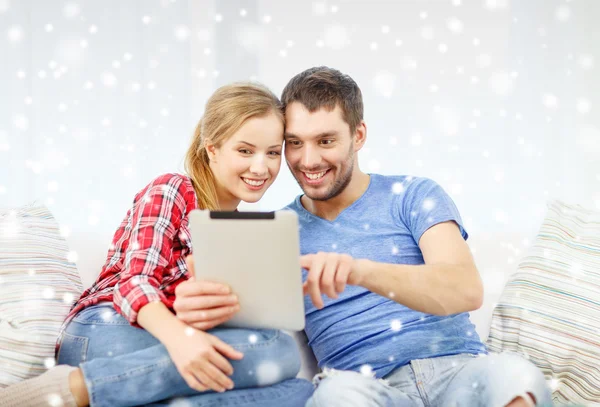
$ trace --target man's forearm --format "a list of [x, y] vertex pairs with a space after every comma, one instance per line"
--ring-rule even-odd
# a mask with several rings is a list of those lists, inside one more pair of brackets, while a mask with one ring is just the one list
[[391, 299], [417, 311], [437, 315], [448, 315], [475, 310], [481, 306], [483, 295], [482, 283], [476, 270], [468, 269], [467, 266], [438, 264], [428, 265], [406, 265], [379, 263], [368, 260], [358, 260], [359, 276], [358, 284], [371, 291]]

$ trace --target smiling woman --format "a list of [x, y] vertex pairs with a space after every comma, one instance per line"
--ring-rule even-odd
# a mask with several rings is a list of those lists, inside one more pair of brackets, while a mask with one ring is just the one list
[[279, 173], [281, 162], [283, 123], [282, 117], [273, 112], [263, 116], [249, 119], [228, 139], [219, 146], [209, 144], [206, 149], [211, 160], [210, 167], [215, 179], [218, 194], [223, 202], [227, 202], [223, 209], [235, 209], [240, 199], [246, 202], [256, 202], [273, 182]]
[[186, 170], [190, 175], [198, 200], [199, 207], [203, 209], [217, 209], [232, 210], [236, 208], [240, 201], [253, 202], [258, 201], [277, 176], [280, 168], [284, 126], [284, 119], [280, 101], [268, 89], [254, 84], [234, 84], [220, 88], [208, 101], [204, 116], [197, 125], [192, 143], [186, 157]]
[[[75, 303], [63, 324], [57, 346], [57, 367], [39, 376], [0, 391], [0, 407], [42, 405], [51, 395], [59, 393], [64, 405], [145, 405], [176, 397], [189, 399], [202, 398], [192, 404], [213, 402], [219, 397], [219, 403], [264, 406], [267, 400], [275, 405], [303, 406], [314, 388], [307, 380], [294, 379], [300, 368], [300, 355], [292, 337], [275, 330], [216, 328], [228, 321], [240, 310], [237, 298], [226, 285], [194, 280], [184, 260], [192, 253], [188, 214], [195, 209], [234, 211], [241, 201], [257, 202], [274, 181], [280, 170], [284, 128], [284, 119], [280, 100], [264, 86], [250, 83], [237, 83], [219, 88], [208, 100], [204, 116], [197, 125], [186, 156], [185, 167], [189, 175], [167, 174], [159, 176], [136, 194], [132, 205], [114, 236], [104, 265], [96, 281]], [[174, 314], [175, 302], [181, 306], [183, 292], [181, 283], [189, 279], [203, 289], [199, 299], [212, 304], [200, 312], [204, 317], [200, 323], [189, 324]], [[156, 383], [150, 391], [141, 391], [149, 382]], [[273, 374], [261, 375], [266, 365]], [[123, 378], [117, 381], [110, 379], [118, 376]]]

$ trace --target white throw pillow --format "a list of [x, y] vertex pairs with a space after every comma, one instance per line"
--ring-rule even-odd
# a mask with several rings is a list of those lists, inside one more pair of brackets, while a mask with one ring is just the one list
[[553, 391], [554, 401], [558, 403], [574, 403], [589, 406], [600, 406], [600, 212], [585, 209], [576, 205], [568, 205], [559, 201], [553, 201], [548, 204], [548, 211], [534, 244], [520, 264], [517, 272], [511, 276], [493, 313], [490, 333], [487, 343], [491, 352], [514, 351], [526, 357], [544, 372]]
[[18, 381], [39, 375], [54, 364], [55, 345], [60, 327], [74, 302], [78, 299], [82, 292], [81, 280], [74, 263], [69, 260], [69, 250], [66, 242], [59, 232], [59, 226], [46, 206], [33, 204], [17, 208], [0, 209], [0, 389]]

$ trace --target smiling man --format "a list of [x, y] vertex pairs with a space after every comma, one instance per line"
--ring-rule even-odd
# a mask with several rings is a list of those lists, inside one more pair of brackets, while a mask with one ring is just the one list
[[299, 214], [304, 285], [306, 295], [306, 334], [321, 368], [326, 369], [308, 406], [516, 406], [551, 405], [550, 395], [542, 373], [531, 363], [515, 355], [488, 355], [467, 313], [480, 308], [483, 297], [482, 283], [466, 241], [468, 236], [455, 204], [440, 186], [430, 179], [410, 176], [386, 176], [361, 172], [357, 157], [367, 138], [361, 91], [352, 78], [328, 67], [307, 69], [290, 80], [282, 94], [286, 117], [285, 156], [289, 167], [304, 193], [287, 207]]

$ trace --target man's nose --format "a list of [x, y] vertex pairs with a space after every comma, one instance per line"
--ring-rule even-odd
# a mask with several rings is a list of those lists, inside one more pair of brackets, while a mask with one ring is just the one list
[[320, 163], [321, 159], [320, 155], [315, 148], [310, 146], [307, 146], [302, 150], [301, 167], [307, 170], [310, 170], [317, 167]]

